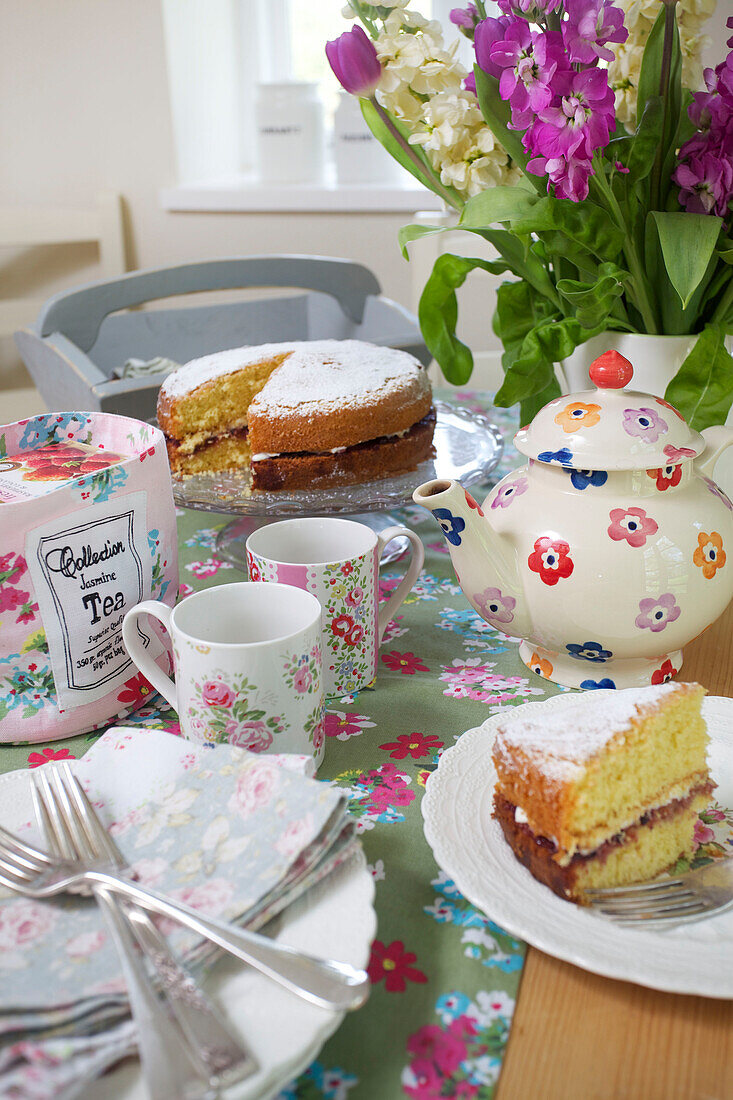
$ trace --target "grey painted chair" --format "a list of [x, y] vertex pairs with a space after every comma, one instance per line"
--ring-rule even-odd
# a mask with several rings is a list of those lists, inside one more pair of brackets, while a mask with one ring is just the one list
[[[215, 260], [137, 272], [60, 293], [46, 302], [33, 326], [15, 333], [16, 345], [49, 409], [105, 410], [144, 419], [153, 417], [163, 373], [123, 379], [111, 377], [114, 369], [130, 358], [148, 360], [162, 356], [182, 363], [205, 354], [238, 346], [293, 340], [360, 339], [409, 351], [427, 366], [430, 359], [414, 315], [380, 294], [380, 285], [371, 270], [350, 260], [294, 255], [277, 255]], [[192, 293], [255, 287], [284, 287], [307, 292], [233, 303], [121, 312], [151, 301]]]

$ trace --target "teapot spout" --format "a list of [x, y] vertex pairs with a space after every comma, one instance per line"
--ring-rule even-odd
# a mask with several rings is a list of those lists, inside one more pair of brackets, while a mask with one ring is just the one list
[[498, 627], [517, 634], [519, 625], [523, 627], [527, 619], [524, 594], [514, 547], [508, 536], [498, 533], [473, 497], [456, 480], [438, 479], [421, 484], [413, 493], [413, 500], [433, 513], [444, 533], [459, 584], [473, 607], [485, 620]]

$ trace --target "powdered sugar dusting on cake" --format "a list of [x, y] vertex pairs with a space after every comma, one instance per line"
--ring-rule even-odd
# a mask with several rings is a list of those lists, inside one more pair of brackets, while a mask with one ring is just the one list
[[572, 707], [558, 712], [523, 708], [499, 727], [494, 748], [497, 758], [502, 759], [504, 746], [518, 748], [531, 758], [546, 777], [563, 780], [579, 774], [596, 754], [603, 749], [614, 736], [630, 728], [633, 720], [657, 706], [662, 699], [675, 693], [688, 691], [686, 685], [669, 683], [655, 686], [617, 690], [594, 690]]
[[[290, 412], [306, 418], [312, 410], [321, 414], [345, 408], [357, 408], [371, 405], [376, 394], [381, 398], [393, 393], [405, 392], [412, 402], [416, 394], [429, 393], [430, 386], [427, 373], [413, 356], [400, 350], [357, 341], [320, 341], [312, 343], [301, 343], [271, 376], [263, 390], [255, 397], [251, 406], [252, 414], [263, 413], [272, 416], [287, 416]], [[313, 394], [312, 398], [302, 396], [310, 390]]]
[[317, 394], [312, 401], [322, 410], [330, 406], [342, 408], [346, 402], [351, 406], [368, 403], [376, 391], [382, 394], [405, 387], [412, 380], [419, 393], [430, 389], [427, 374], [417, 359], [405, 352], [358, 341], [323, 340], [319, 341], [294, 341], [231, 349], [202, 357], [186, 364], [168, 376], [161, 388], [161, 395], [176, 399], [182, 397], [208, 382], [279, 355], [287, 354], [288, 358], [275, 371], [266, 384], [266, 393], [256, 399], [256, 408], [281, 413], [296, 409], [301, 416], [311, 403], [303, 400], [303, 383], [313, 387], [317, 378]]
[[265, 344], [253, 347], [245, 347], [230, 349], [205, 356], [191, 361], [169, 375], [161, 386], [161, 394], [174, 398], [179, 398], [193, 391], [203, 384], [274, 356], [292, 351], [300, 346], [299, 342]]

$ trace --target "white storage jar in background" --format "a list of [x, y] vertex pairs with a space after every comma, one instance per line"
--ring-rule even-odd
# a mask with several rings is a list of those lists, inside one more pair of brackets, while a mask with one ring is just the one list
[[282, 183], [316, 183], [322, 181], [324, 157], [324, 130], [323, 105], [318, 93], [318, 84], [309, 82], [259, 83], [256, 105], [257, 142], [259, 176], [263, 182]]
[[337, 182], [344, 184], [379, 183], [396, 183], [408, 177], [403, 168], [390, 156], [371, 132], [364, 119], [358, 98], [342, 90], [339, 94], [339, 101], [334, 117], [334, 128], [333, 147]]

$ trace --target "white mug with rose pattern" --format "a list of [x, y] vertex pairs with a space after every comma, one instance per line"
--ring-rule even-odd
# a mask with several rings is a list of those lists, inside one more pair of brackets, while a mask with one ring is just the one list
[[[322, 672], [321, 608], [315, 596], [283, 584], [260, 586], [242, 582], [209, 588], [189, 596], [172, 609], [158, 601], [143, 601], [130, 610], [123, 621], [123, 639], [133, 661], [158, 692], [177, 710], [183, 735], [197, 742], [228, 743], [256, 752], [312, 754], [317, 766], [322, 759], [324, 742], [324, 692]], [[145, 614], [158, 619], [170, 634], [174, 655], [175, 683], [158, 667], [146, 651], [136, 620]]]
[[[249, 580], [285, 583], [315, 594], [324, 609], [323, 644], [325, 689], [327, 699], [335, 699], [372, 685], [376, 677], [378, 649], [388, 624], [410, 591], [422, 568], [424, 557], [422, 542], [416, 533], [404, 527], [390, 527], [377, 534], [364, 524], [345, 519], [309, 517], [276, 522], [259, 528], [248, 537], [246, 545]], [[411, 548], [411, 558], [404, 577], [382, 608], [378, 609], [378, 581], [379, 561], [387, 543], [398, 537], [408, 538]]]

